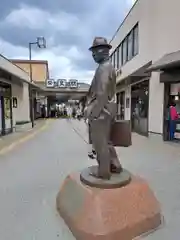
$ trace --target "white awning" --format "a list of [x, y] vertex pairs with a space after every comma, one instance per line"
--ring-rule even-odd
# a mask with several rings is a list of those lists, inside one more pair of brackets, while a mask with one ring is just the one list
[[177, 67], [180, 67], [180, 51], [176, 51], [178, 52], [173, 52], [165, 55], [146, 69], [146, 72], [158, 71]]

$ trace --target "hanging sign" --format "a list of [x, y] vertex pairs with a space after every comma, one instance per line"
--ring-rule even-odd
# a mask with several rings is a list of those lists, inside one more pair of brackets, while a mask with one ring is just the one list
[[178, 95], [180, 92], [180, 84], [178, 83], [174, 84], [171, 84], [170, 91], [170, 95]]
[[12, 101], [13, 108], [17, 108], [17, 99], [18, 98], [14, 97], [13, 96]]
[[78, 81], [75, 79], [70, 79], [67, 83], [67, 87], [72, 88], [78, 88]]
[[58, 79], [57, 82], [57, 86], [60, 88], [66, 88], [67, 84], [67, 80], [65, 79]]
[[51, 88], [69, 88], [71, 89], [74, 88], [72, 89], [76, 88], [74, 89], [78, 88], [78, 80], [74, 79], [68, 79], [70, 80], [62, 79], [58, 79], [56, 80], [52, 79], [48, 79], [46, 82], [46, 87]]
[[53, 88], [55, 84], [54, 85], [54, 80], [52, 79], [48, 79], [46, 82], [46, 86], [48, 87], [52, 87]]

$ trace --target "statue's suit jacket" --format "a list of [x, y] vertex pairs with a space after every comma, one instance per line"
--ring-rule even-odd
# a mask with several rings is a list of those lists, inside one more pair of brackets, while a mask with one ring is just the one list
[[110, 61], [109, 60], [105, 62], [100, 64], [99, 64], [98, 68], [97, 68], [93, 79], [87, 96], [86, 117], [90, 120], [97, 119], [103, 117], [104, 115], [108, 115], [114, 118], [116, 114], [116, 105], [115, 101], [116, 85], [116, 77], [115, 70]]

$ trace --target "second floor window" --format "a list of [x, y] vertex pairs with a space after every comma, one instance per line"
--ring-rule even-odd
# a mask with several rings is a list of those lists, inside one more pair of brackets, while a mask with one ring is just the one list
[[137, 55], [139, 51], [139, 29], [137, 24], [133, 30], [133, 56]]
[[119, 69], [119, 46], [116, 51], [116, 55], [117, 61], [116, 68]]
[[124, 65], [127, 61], [127, 38], [123, 41], [122, 46], [122, 64]]
[[115, 49], [114, 56], [114, 67], [116, 70], [117, 58], [117, 53]]
[[119, 69], [122, 65], [122, 43], [119, 47], [118, 56], [119, 54]]
[[131, 31], [127, 38], [128, 43], [127, 46], [128, 50], [127, 48], [128, 54], [128, 61], [132, 59], [133, 55], [133, 31]]
[[118, 53], [117, 48], [114, 54], [115, 56], [115, 66], [114, 66], [116, 70], [118, 67]]
[[128, 61], [130, 60], [139, 53], [139, 34], [138, 23], [129, 33], [122, 42], [117, 48], [111, 56], [113, 66], [117, 69], [118, 69]]
[[114, 52], [112, 55], [112, 65], [114, 66], [115, 65], [115, 61]]

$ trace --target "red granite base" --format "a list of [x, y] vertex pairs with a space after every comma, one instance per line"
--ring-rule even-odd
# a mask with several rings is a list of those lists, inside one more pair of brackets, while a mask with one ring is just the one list
[[130, 183], [124, 187], [112, 189], [101, 189], [89, 187], [83, 184], [80, 180], [79, 173], [73, 173], [66, 178], [57, 196], [57, 208], [59, 213], [66, 223], [77, 240], [130, 240], [145, 233], [157, 228], [161, 223], [161, 215], [160, 206], [158, 202], [146, 181], [138, 177], [133, 177], [131, 183]]

